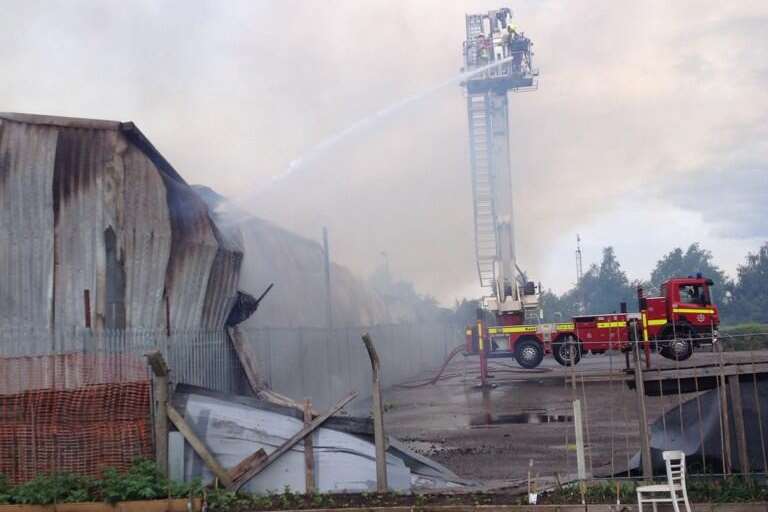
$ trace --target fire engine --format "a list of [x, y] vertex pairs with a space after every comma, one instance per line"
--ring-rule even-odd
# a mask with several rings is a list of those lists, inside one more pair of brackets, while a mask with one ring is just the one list
[[466, 15], [466, 39], [463, 45], [464, 69], [468, 77], [462, 84], [466, 92], [472, 184], [476, 262], [480, 284], [488, 293], [479, 312], [477, 325], [467, 329], [467, 352], [481, 354], [481, 376], [487, 375], [487, 358], [514, 357], [523, 368], [536, 368], [549, 351], [562, 365], [576, 365], [585, 352], [598, 353], [613, 349], [626, 349], [634, 341], [644, 341], [647, 349], [656, 349], [669, 359], [684, 360], [691, 356], [695, 345], [715, 336], [719, 320], [717, 308], [712, 304], [710, 290], [712, 281], [701, 276], [669, 279], [662, 287], [660, 297], [646, 297], [638, 289], [639, 313], [628, 313], [624, 304], [620, 313], [575, 316], [570, 322], [547, 324], [541, 323], [540, 290], [517, 265], [514, 233], [511, 167], [510, 126], [514, 127], [513, 133], [523, 132], [526, 128], [509, 114], [507, 93], [536, 90], [539, 72], [533, 65], [533, 42], [514, 24], [510, 8], [501, 8], [483, 13]]
[[[711, 280], [698, 275], [694, 277], [668, 279], [661, 287], [661, 297], [645, 297], [642, 287], [638, 289], [638, 313], [626, 313], [626, 304], [622, 304], [620, 313], [574, 316], [570, 322], [526, 325], [514, 324], [485, 325], [482, 317], [466, 334], [466, 352], [481, 354], [481, 366], [487, 358], [514, 357], [523, 368], [536, 368], [546, 353], [551, 353], [558, 363], [565, 366], [576, 365], [586, 352], [599, 354], [611, 350], [628, 350], [633, 342], [638, 342], [670, 359], [681, 361], [690, 358], [696, 346], [716, 340], [719, 321], [718, 307], [711, 300]], [[497, 315], [496, 320], [504, 321], [506, 317]]]

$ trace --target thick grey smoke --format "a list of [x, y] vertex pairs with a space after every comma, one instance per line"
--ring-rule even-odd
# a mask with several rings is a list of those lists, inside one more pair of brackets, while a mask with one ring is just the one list
[[[374, 0], [221, 2], [3, 1], [0, 19], [1, 109], [136, 121], [189, 182], [206, 184], [229, 196], [242, 197], [265, 186], [314, 145], [372, 113], [453, 77], [461, 66], [464, 13], [498, 7], [498, 1], [459, 2]], [[511, 2], [518, 23], [534, 41], [542, 85], [537, 92], [513, 95], [511, 109], [520, 260], [531, 273], [557, 289], [567, 285], [572, 273], [572, 251], [562, 241], [609, 218], [632, 218], [631, 227], [591, 234], [595, 245], [615, 244], [656, 227], [626, 205], [654, 204], [653, 220], [695, 203], [685, 192], [690, 183], [719, 183], [717, 175], [728, 181], [729, 192], [750, 208], [754, 178], [731, 170], [750, 169], [760, 177], [768, 161], [766, 149], [753, 134], [766, 132], [768, 65], [768, 6], [761, 2], [664, 1], [531, 1]], [[322, 224], [329, 227], [335, 259], [364, 274], [381, 264], [381, 251], [387, 251], [393, 271], [415, 281], [420, 289], [447, 301], [459, 293], [471, 293], [475, 284], [465, 103], [459, 86], [444, 88], [313, 159], [304, 173], [283, 181], [247, 205], [250, 211], [307, 236], [318, 237]], [[694, 239], [727, 235], [722, 223], [743, 224], [738, 212], [726, 210], [701, 216], [685, 232]], [[667, 237], [644, 248], [651, 259], [669, 250]], [[747, 229], [750, 240], [763, 233]], [[708, 188], [710, 203], [718, 196]]]

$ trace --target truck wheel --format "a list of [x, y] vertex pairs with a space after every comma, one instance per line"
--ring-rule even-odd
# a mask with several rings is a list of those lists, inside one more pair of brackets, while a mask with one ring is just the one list
[[581, 358], [582, 352], [581, 344], [575, 337], [568, 335], [562, 335], [557, 338], [552, 345], [553, 356], [560, 365], [567, 366], [578, 364]]
[[683, 325], [677, 327], [675, 330], [671, 329], [664, 333], [660, 352], [663, 357], [674, 360], [681, 361], [687, 360], [692, 356], [694, 347], [694, 340], [695, 336], [693, 331], [690, 327]]
[[515, 346], [515, 359], [521, 367], [528, 369], [536, 368], [541, 362], [544, 356], [544, 351], [542, 345], [536, 339], [528, 338], [519, 339]]

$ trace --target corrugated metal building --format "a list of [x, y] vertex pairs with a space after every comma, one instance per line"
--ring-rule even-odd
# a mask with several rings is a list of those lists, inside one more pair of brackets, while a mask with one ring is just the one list
[[85, 289], [89, 293], [92, 324], [94, 329], [215, 329], [223, 327], [235, 297], [242, 258], [242, 244], [237, 235], [222, 234], [210, 217], [206, 205], [144, 136], [133, 123], [0, 113], [0, 327], [71, 328], [86, 325]]

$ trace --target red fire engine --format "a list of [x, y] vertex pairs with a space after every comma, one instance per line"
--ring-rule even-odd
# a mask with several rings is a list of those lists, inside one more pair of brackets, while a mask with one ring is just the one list
[[670, 279], [661, 286], [661, 297], [645, 297], [642, 288], [638, 289], [639, 313], [627, 313], [625, 303], [621, 308], [623, 312], [597, 315], [582, 315], [573, 317], [571, 322], [546, 324], [518, 325], [510, 324], [519, 316], [495, 315], [498, 325], [486, 325], [482, 319], [466, 331], [467, 352], [481, 354], [482, 373], [486, 372], [486, 358], [514, 357], [523, 368], [536, 368], [546, 353], [551, 353], [562, 366], [577, 364], [585, 352], [602, 353], [608, 350], [627, 350], [633, 341], [640, 341], [669, 359], [684, 360], [691, 356], [695, 346], [711, 342], [716, 338], [719, 321], [718, 309], [712, 302], [710, 288], [714, 283], [698, 274], [696, 277]]

